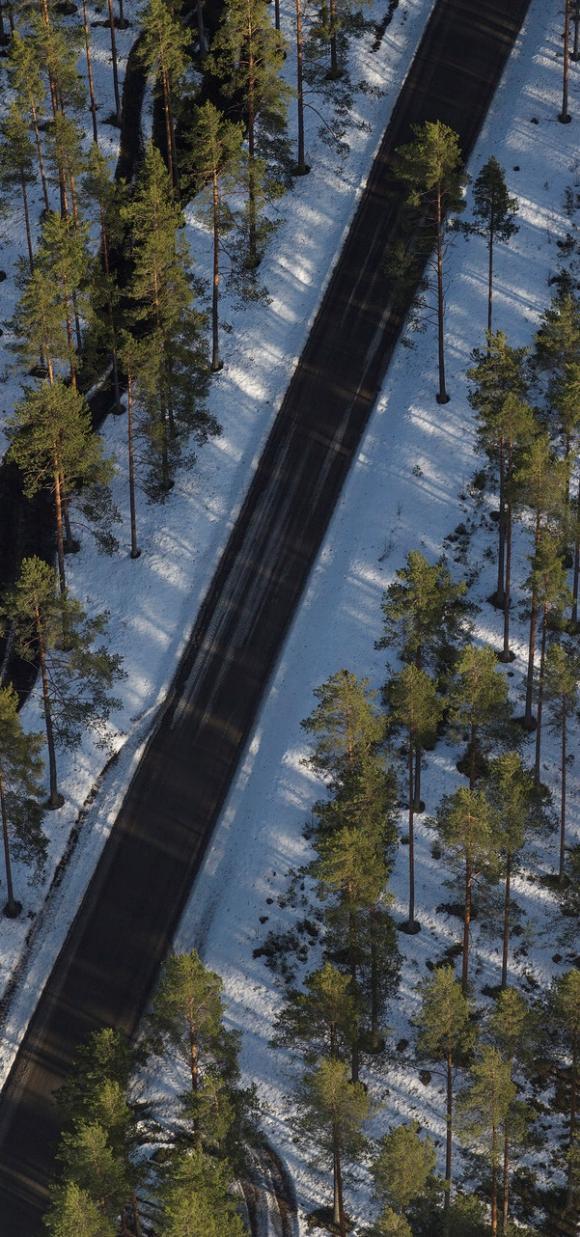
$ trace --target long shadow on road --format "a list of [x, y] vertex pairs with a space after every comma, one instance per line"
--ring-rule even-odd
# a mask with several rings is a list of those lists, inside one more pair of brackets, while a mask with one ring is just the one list
[[34, 1237], [40, 1230], [59, 1127], [53, 1096], [69, 1066], [75, 1046], [95, 1027], [110, 1025], [134, 1032], [202, 859], [295, 610], [375, 400], [401, 326], [401, 317], [389, 305], [389, 289], [381, 266], [385, 247], [398, 235], [398, 206], [389, 169], [390, 150], [410, 138], [410, 124], [439, 118], [459, 131], [466, 157], [472, 147], [530, 0], [438, 0], [387, 130], [341, 256], [268, 441], [156, 729], [137, 770], [85, 898], [37, 1008], [4, 1091], [0, 1112], [0, 1228], [8, 1237]]

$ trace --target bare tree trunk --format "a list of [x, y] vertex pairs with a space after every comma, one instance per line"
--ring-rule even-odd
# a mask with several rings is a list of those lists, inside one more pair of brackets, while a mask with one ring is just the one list
[[409, 896], [408, 927], [412, 930], [415, 926], [415, 877], [414, 854], [414, 798], [415, 788], [414, 765], [414, 747], [412, 734], [410, 730], [409, 735], [408, 774], [408, 794], [409, 798], [408, 811], [409, 855]]
[[115, 25], [112, 0], [107, 0], [110, 29], [111, 52], [115, 103], [115, 122], [119, 127], [121, 123], [121, 102], [118, 73], [118, 64], [116, 42]]
[[208, 42], [205, 30], [203, 11], [203, 0], [197, 0], [196, 5], [196, 9], [198, 32], [200, 51], [202, 55], [206, 55], [208, 50]]
[[472, 902], [472, 888], [473, 874], [470, 862], [466, 860], [465, 879], [464, 927], [463, 934], [462, 977], [462, 990], [465, 996], [467, 992], [469, 964], [469, 944]]
[[492, 334], [492, 313], [493, 285], [494, 234], [495, 232], [495, 224], [494, 203], [492, 199], [488, 240], [488, 295], [487, 318], [487, 326], [488, 336]]
[[38, 643], [38, 652], [42, 686], [43, 706], [49, 763], [49, 799], [47, 805], [48, 809], [58, 809], [63, 804], [63, 799], [58, 790], [56, 756], [48, 674], [46, 662], [46, 652], [43, 619], [37, 606], [35, 613], [35, 621]]
[[164, 113], [168, 168], [169, 176], [173, 187], [175, 188], [177, 183], [175, 140], [173, 126], [170, 92], [170, 86], [169, 77], [166, 69], [162, 65], [161, 70], [163, 97], [163, 109]]
[[[357, 936], [355, 915], [352, 911], [349, 915], [349, 959], [352, 988], [352, 993], [355, 998], [358, 990], [358, 983], [356, 953], [356, 942]], [[351, 1081], [356, 1084], [359, 1080], [359, 1055], [358, 1028], [352, 1042], [351, 1055]]]
[[491, 1176], [491, 1231], [492, 1237], [497, 1237], [498, 1227], [497, 1186], [497, 1132], [495, 1126], [492, 1129], [492, 1153]]
[[138, 546], [137, 533], [136, 506], [135, 466], [134, 457], [133, 414], [133, 376], [128, 373], [127, 384], [127, 432], [128, 454], [129, 495], [130, 507], [131, 548], [130, 557], [134, 559], [140, 558], [141, 551]]
[[497, 582], [495, 602], [498, 607], [503, 607], [505, 600], [505, 586], [504, 582], [505, 572], [505, 474], [504, 441], [501, 435], [498, 446], [499, 492], [498, 552]]
[[92, 63], [88, 17], [86, 0], [82, 0], [83, 25], [87, 71], [87, 78], [89, 90], [90, 108], [92, 120], [93, 138], [95, 145], [98, 146], [98, 130], [96, 114], [97, 108], [94, 87], [94, 79]]
[[547, 638], [547, 610], [544, 605], [542, 615], [542, 630], [537, 699], [537, 722], [535, 748], [534, 781], [535, 786], [539, 786], [540, 780], [542, 725], [546, 648]]
[[219, 259], [219, 248], [220, 234], [219, 230], [220, 214], [219, 182], [217, 173], [214, 169], [213, 180], [213, 271], [212, 294], [212, 353], [211, 368], [212, 372], [218, 372], [222, 367], [219, 349], [219, 284], [220, 280]]
[[570, 0], [564, 0], [564, 4], [563, 69], [562, 92], [562, 108], [558, 118], [561, 123], [568, 123], [572, 120], [568, 109], [569, 97], [569, 36], [570, 14]]
[[452, 1179], [452, 1149], [453, 1127], [453, 1062], [452, 1055], [449, 1051], [446, 1060], [446, 1146], [445, 1169], [445, 1193], [444, 1206], [446, 1214], [449, 1209]]
[[34, 260], [30, 220], [28, 198], [25, 178], [22, 174], [20, 178], [25, 224], [25, 228], [29, 261], [29, 268], [32, 275], [34, 270]]
[[296, 85], [298, 140], [296, 174], [304, 175], [308, 170], [305, 163], [304, 114], [303, 75], [303, 59], [304, 49], [302, 0], [295, 0], [296, 40]]
[[[569, 1131], [568, 1150], [572, 1153], [576, 1139], [577, 1080], [577, 1035], [573, 1032], [572, 1041], [571, 1085]], [[568, 1168], [567, 1195], [567, 1208], [572, 1208], [574, 1200], [577, 1169], [570, 1154]]]
[[567, 710], [563, 701], [562, 703], [561, 746], [561, 794], [560, 819], [559, 877], [560, 884], [564, 883], [565, 867], [566, 820], [567, 769]]
[[504, 892], [503, 931], [502, 962], [502, 971], [501, 986], [503, 990], [507, 987], [510, 931], [511, 876], [512, 858], [511, 852], [507, 852], [506, 859], [506, 870]]
[[30, 105], [32, 119], [34, 136], [40, 177], [45, 210], [49, 211], [49, 200], [47, 182], [44, 164], [44, 160], [38, 122], [38, 117], [35, 105], [32, 101]]
[[59, 585], [61, 596], [65, 596], [66, 590], [65, 557], [64, 544], [63, 521], [63, 507], [62, 480], [59, 467], [55, 464], [54, 481], [55, 515], [57, 555]]
[[526, 698], [524, 720], [524, 726], [529, 730], [533, 730], [535, 723], [533, 712], [533, 696], [535, 661], [536, 638], [537, 632], [537, 603], [535, 590], [533, 586], [532, 591], [530, 618], [528, 661], [526, 680]]
[[8, 826], [8, 818], [2, 776], [0, 772], [0, 810], [2, 821], [3, 842], [7, 888], [7, 900], [3, 909], [4, 915], [9, 918], [16, 918], [22, 909], [21, 905], [14, 897]]
[[573, 62], [577, 63], [580, 59], [580, 0], [575, 0], [574, 8], [572, 12], [572, 18], [574, 27], [573, 50], [570, 57]]
[[443, 238], [442, 234], [443, 222], [443, 216], [441, 192], [441, 188], [438, 184], [436, 198], [436, 215], [437, 237], [436, 257], [437, 271], [438, 331], [438, 355], [439, 389], [437, 395], [437, 403], [442, 404], [449, 402], [449, 396], [446, 389], [445, 366], [444, 321], [443, 257]]
[[254, 94], [255, 89], [254, 74], [254, 62], [253, 49], [250, 44], [249, 51], [248, 76], [248, 97], [247, 101], [248, 115], [248, 263], [251, 269], [258, 265], [257, 238], [257, 207], [256, 198], [257, 194], [256, 177], [255, 135]]
[[573, 600], [571, 618], [573, 624], [576, 625], [578, 621], [578, 603], [580, 572], [580, 482], [577, 498], [576, 523], [574, 557], [573, 590]]
[[344, 1211], [341, 1156], [338, 1138], [335, 1132], [334, 1140], [333, 1167], [333, 1217], [334, 1223], [338, 1225], [340, 1237], [347, 1237], [346, 1217]]
[[509, 1183], [510, 1155], [509, 1136], [507, 1122], [504, 1133], [503, 1170], [502, 1209], [502, 1230], [504, 1234], [507, 1230], [509, 1215]]
[[333, 80], [338, 78], [343, 74], [338, 65], [337, 42], [337, 17], [336, 0], [330, 0], [329, 10], [330, 16], [330, 51], [331, 65], [328, 77]]
[[503, 624], [503, 648], [500, 661], [507, 663], [512, 660], [509, 644], [510, 632], [511, 575], [512, 543], [512, 532], [513, 526], [511, 501], [506, 503], [506, 529], [505, 552], [505, 578]]

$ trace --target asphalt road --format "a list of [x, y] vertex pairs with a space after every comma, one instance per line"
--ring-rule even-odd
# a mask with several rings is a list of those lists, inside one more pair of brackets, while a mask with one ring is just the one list
[[32, 1020], [0, 1103], [0, 1232], [3, 1237], [35, 1237], [40, 1232], [58, 1127], [53, 1095], [69, 1067], [74, 1048], [95, 1026], [112, 1025], [133, 1033], [145, 1005], [245, 745], [284, 638], [373, 405], [401, 325], [389, 306], [389, 285], [380, 267], [386, 245], [396, 236], [399, 215], [388, 168], [389, 151], [410, 138], [410, 124], [439, 118], [459, 131], [466, 156], [471, 149], [530, 0], [439, 0], [401, 94], [329, 287], [269, 439], [156, 730], [141, 761], [83, 903]]

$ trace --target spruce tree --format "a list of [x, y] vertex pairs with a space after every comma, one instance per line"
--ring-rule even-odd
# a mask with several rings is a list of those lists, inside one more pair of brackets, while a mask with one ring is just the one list
[[[542, 540], [550, 529], [557, 531], [563, 507], [565, 482], [565, 463], [556, 459], [551, 449], [547, 435], [539, 434], [522, 450], [520, 463], [514, 475], [518, 507], [530, 509], [533, 520], [533, 554], [536, 559], [540, 552]], [[535, 661], [539, 607], [536, 577], [532, 573], [529, 609], [529, 639], [525, 707], [523, 723], [527, 730], [534, 730], [536, 723], [533, 712], [535, 676]]]
[[459, 864], [462, 871], [464, 888], [463, 914], [462, 991], [467, 994], [469, 975], [470, 928], [472, 915], [474, 882], [482, 875], [497, 879], [499, 863], [499, 845], [498, 826], [494, 811], [483, 792], [465, 788], [461, 788], [453, 794], [444, 797], [437, 812], [436, 825], [444, 847]]
[[248, 151], [247, 168], [247, 186], [248, 266], [253, 269], [260, 261], [263, 230], [259, 223], [259, 211], [268, 172], [268, 145], [285, 130], [287, 89], [280, 75], [285, 53], [285, 44], [280, 32], [272, 27], [265, 0], [225, 0], [220, 26], [213, 41], [210, 60], [212, 70], [219, 79], [226, 96], [240, 98], [247, 130]]
[[55, 533], [60, 590], [63, 596], [66, 590], [65, 553], [67, 546], [65, 527], [68, 517], [68, 503], [77, 486], [105, 486], [113, 472], [111, 462], [103, 457], [101, 441], [93, 432], [88, 404], [76, 389], [56, 380], [53, 384], [43, 383], [37, 390], [29, 391], [9, 422], [11, 439], [10, 456], [21, 470], [26, 494], [32, 498], [41, 488], [49, 491], [54, 501]]
[[26, 121], [17, 102], [13, 102], [4, 117], [0, 125], [1, 144], [0, 149], [0, 184], [9, 191], [16, 185], [20, 193], [23, 208], [29, 267], [31, 273], [34, 268], [34, 259], [28, 195], [29, 186], [35, 182], [35, 150]]
[[305, 1075], [299, 1092], [299, 1104], [301, 1111], [299, 1131], [310, 1140], [314, 1139], [318, 1145], [325, 1163], [332, 1166], [333, 1180], [333, 1197], [332, 1220], [340, 1237], [347, 1237], [348, 1227], [344, 1206], [343, 1183], [345, 1160], [357, 1160], [366, 1144], [360, 1128], [370, 1114], [370, 1101], [363, 1084], [350, 1082], [346, 1065], [337, 1059], [326, 1058]]
[[339, 784], [344, 777], [359, 768], [367, 758], [381, 751], [386, 741], [386, 720], [376, 706], [377, 691], [370, 689], [368, 678], [358, 679], [353, 673], [342, 669], [313, 691], [318, 703], [311, 715], [301, 723], [307, 735], [313, 736], [314, 747], [306, 762], [316, 773], [327, 776], [332, 785]]
[[115, 1223], [101, 1213], [86, 1190], [82, 1189], [74, 1182], [69, 1182], [54, 1190], [51, 1205], [44, 1222], [49, 1233], [54, 1237], [116, 1237], [118, 1229]]
[[546, 657], [544, 691], [544, 697], [550, 709], [552, 730], [559, 737], [560, 755], [560, 818], [559, 841], [559, 879], [561, 886], [565, 879], [566, 833], [567, 809], [567, 772], [569, 761], [568, 742], [569, 722], [576, 708], [578, 697], [578, 686], [580, 679], [580, 657], [573, 649], [558, 643], [551, 646]]
[[173, 485], [173, 474], [181, 441], [191, 431], [199, 443], [218, 430], [216, 422], [198, 405], [206, 383], [207, 366], [200, 340], [201, 316], [194, 308], [187, 247], [178, 234], [182, 224], [181, 210], [174, 200], [171, 183], [160, 153], [150, 144], [146, 151], [142, 169], [130, 201], [122, 209], [121, 214], [128, 228], [133, 271], [128, 290], [136, 333], [144, 343], [137, 383], [137, 393], [146, 411], [146, 432], [153, 457], [149, 489], [153, 497], [164, 496]]
[[377, 1155], [372, 1165], [372, 1173], [376, 1195], [382, 1203], [399, 1215], [403, 1215], [415, 1198], [422, 1194], [435, 1169], [437, 1153], [430, 1138], [420, 1138], [418, 1122], [413, 1122], [396, 1126], [381, 1138]]
[[489, 336], [492, 331], [493, 278], [495, 245], [497, 241], [506, 242], [519, 230], [513, 219], [518, 209], [518, 202], [516, 198], [509, 195], [505, 181], [505, 172], [493, 155], [483, 167], [474, 184], [473, 190], [475, 226], [473, 230], [486, 238], [488, 250], [488, 288], [487, 329]]
[[171, 1160], [160, 1193], [161, 1210], [160, 1237], [226, 1237], [244, 1237], [247, 1231], [231, 1193], [233, 1174], [226, 1162], [217, 1160], [199, 1148], [194, 1148], [180, 1153]]
[[420, 670], [433, 671], [439, 674], [448, 672], [467, 634], [471, 607], [465, 600], [466, 586], [464, 582], [454, 583], [444, 558], [431, 565], [419, 550], [409, 551], [405, 565], [395, 573], [396, 577], [386, 590], [382, 603], [384, 634], [377, 644], [377, 648], [389, 648], [395, 645], [402, 660], [413, 664]]
[[13, 686], [0, 687], [0, 802], [7, 896], [3, 911], [7, 917], [14, 918], [20, 913], [21, 905], [14, 896], [11, 857], [11, 834], [16, 852], [41, 864], [46, 848], [46, 839], [42, 831], [39, 813], [34, 802], [41, 794], [40, 782], [43, 766], [39, 753], [43, 737], [36, 733], [27, 733], [23, 731], [18, 710], [18, 696]]
[[464, 1129], [471, 1137], [484, 1142], [486, 1157], [489, 1163], [490, 1172], [491, 1234], [496, 1237], [498, 1232], [498, 1206], [501, 1153], [510, 1108], [516, 1097], [516, 1088], [511, 1078], [510, 1064], [495, 1047], [486, 1045], [472, 1067], [470, 1083], [460, 1099]]
[[187, 72], [190, 35], [181, 23], [174, 9], [161, 0], [149, 0], [141, 19], [142, 38], [140, 46], [140, 58], [148, 73], [158, 85], [162, 100], [165, 129], [165, 140], [168, 170], [171, 183], [176, 187], [178, 179], [177, 158], [175, 140], [174, 110], [177, 89]]
[[501, 985], [503, 990], [507, 987], [511, 917], [511, 881], [519, 856], [532, 829], [539, 827], [543, 820], [534, 791], [534, 781], [530, 771], [525, 768], [518, 753], [511, 750], [490, 761], [485, 786], [486, 797], [494, 809], [498, 830], [498, 845], [501, 856], [504, 882]]
[[420, 770], [423, 748], [434, 742], [442, 710], [434, 681], [423, 671], [412, 664], [405, 667], [392, 681], [389, 687], [389, 697], [391, 708], [390, 718], [406, 730], [408, 786], [409, 878], [409, 906], [407, 924], [401, 926], [411, 934], [420, 929], [419, 921], [415, 919], [414, 827], [414, 813], [422, 810], [420, 795]]
[[422, 1001], [417, 1020], [419, 1028], [418, 1049], [419, 1055], [444, 1067], [446, 1080], [446, 1145], [445, 1168], [445, 1210], [449, 1208], [452, 1179], [452, 1158], [454, 1114], [454, 1082], [456, 1069], [466, 1058], [473, 1047], [474, 1035], [471, 1024], [471, 1012], [468, 1000], [454, 974], [453, 966], [445, 966], [436, 970], [433, 975], [422, 983], [420, 990]]
[[485, 772], [487, 755], [491, 747], [505, 735], [510, 712], [507, 683], [497, 666], [496, 656], [492, 649], [470, 645], [463, 652], [458, 662], [449, 697], [449, 715], [452, 727], [459, 734], [467, 733], [468, 739], [466, 752], [458, 763], [458, 767], [469, 779], [470, 790], [474, 789], [476, 781]]
[[276, 1019], [274, 1042], [276, 1046], [298, 1047], [307, 1063], [312, 1064], [321, 1056], [342, 1059], [351, 1051], [352, 1041], [358, 1032], [356, 1003], [352, 996], [350, 976], [343, 973], [327, 960], [321, 968], [308, 974], [304, 982], [304, 991], [292, 989], [287, 992], [284, 1005]]
[[192, 131], [191, 160], [193, 175], [193, 184], [197, 193], [208, 196], [213, 243], [212, 282], [212, 337], [211, 370], [216, 373], [222, 366], [219, 347], [219, 312], [220, 248], [223, 236], [231, 224], [231, 218], [224, 199], [228, 191], [236, 189], [240, 182], [242, 166], [242, 147], [243, 131], [240, 125], [229, 120], [209, 100], [195, 109]]
[[57, 744], [73, 747], [79, 744], [88, 727], [96, 732], [101, 742], [106, 743], [106, 723], [111, 711], [119, 703], [110, 694], [112, 686], [123, 676], [119, 657], [108, 653], [103, 645], [95, 645], [95, 639], [104, 632], [107, 616], [103, 614], [87, 618], [80, 604], [66, 595], [59, 595], [53, 570], [39, 558], [24, 558], [16, 585], [5, 595], [2, 610], [14, 626], [17, 652], [26, 661], [39, 664], [41, 693], [46, 733], [50, 788], [48, 808], [59, 808], [63, 801], [58, 789], [56, 755]]
[[[499, 331], [487, 335], [487, 349], [472, 352], [472, 366], [466, 373], [471, 384], [468, 397], [471, 407], [476, 411], [479, 443], [497, 471], [499, 504], [497, 578], [497, 585], [493, 600], [500, 607], [505, 604], [506, 528], [506, 507], [508, 483], [512, 474], [514, 446], [528, 433], [524, 401], [527, 393], [526, 348], [511, 348], [504, 333]], [[530, 410], [529, 419], [530, 437], [533, 430], [533, 415]]]
[[428, 253], [434, 245], [437, 286], [438, 360], [439, 385], [437, 395], [437, 402], [444, 405], [449, 399], [446, 385], [444, 324], [445, 316], [444, 279], [444, 262], [446, 215], [462, 210], [465, 206], [462, 191], [465, 178], [458, 134], [440, 121], [427, 121], [422, 125], [412, 125], [414, 141], [396, 150], [393, 159], [394, 176], [406, 187], [406, 205], [411, 209], [413, 222], [421, 225]]
[[[557, 1054], [556, 1058], [557, 1068], [561, 1069], [566, 1078], [565, 1109], [567, 1120], [566, 1152], [568, 1185], [567, 1207], [571, 1210], [578, 1206], [577, 1154], [578, 1150], [577, 1103], [579, 1080], [580, 1034], [580, 970], [572, 969], [554, 981], [550, 997], [550, 1043], [552, 1052]], [[561, 1057], [562, 1050], [566, 1058], [566, 1065], [562, 1068]]]
[[21, 120], [26, 122], [33, 135], [37, 172], [41, 187], [45, 209], [49, 210], [49, 201], [47, 180], [40, 128], [44, 118], [43, 113], [44, 98], [45, 94], [40, 62], [34, 40], [29, 37], [25, 37], [16, 29], [11, 38], [7, 67], [10, 85], [13, 91]]

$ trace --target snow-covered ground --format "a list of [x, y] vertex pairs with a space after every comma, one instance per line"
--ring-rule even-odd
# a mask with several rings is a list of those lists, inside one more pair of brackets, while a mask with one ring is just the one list
[[[224, 295], [222, 313], [233, 329], [223, 337], [224, 369], [212, 384], [208, 405], [223, 427], [222, 435], [201, 450], [195, 469], [179, 471], [174, 492], [162, 508], [139, 499], [139, 540], [144, 552], [138, 561], [130, 561], [124, 418], [110, 419], [104, 428], [105, 448], [117, 456], [119, 468], [112, 494], [123, 515], [120, 551], [111, 558], [97, 554], [87, 533], [80, 554], [67, 560], [70, 587], [89, 609], [110, 610], [111, 648], [122, 655], [127, 678], [120, 690], [124, 705], [113, 717], [112, 748], [120, 755], [102, 776], [105, 757], [88, 735], [80, 749], [59, 758], [60, 781], [66, 800], [64, 808], [45, 817], [50, 850], [44, 876], [35, 883], [21, 864], [15, 864], [15, 888], [25, 908], [19, 921], [3, 921], [0, 951], [0, 992], [5, 991], [18, 972], [18, 983], [5, 1019], [0, 1050], [0, 1078], [6, 1075], [23, 1031], [90, 878], [168, 686], [295, 364], [381, 137], [434, 0], [401, 0], [377, 52], [372, 51], [373, 30], [352, 41], [348, 65], [353, 82], [365, 81], [367, 89], [355, 93], [346, 132], [350, 153], [336, 154], [319, 135], [320, 119], [307, 110], [307, 158], [313, 169], [279, 203], [281, 223], [259, 273], [272, 298], [271, 304], [240, 305], [235, 295]], [[209, 238], [190, 209], [188, 231], [197, 275], [210, 274]], [[95, 86], [105, 114], [112, 108], [112, 90], [104, 30], [97, 29], [99, 74]], [[43, 914], [48, 888], [73, 831], [74, 850]], [[18, 397], [20, 378], [14, 371], [4, 386], [2, 406], [8, 411]], [[42, 729], [39, 701], [33, 697], [22, 710], [29, 729]], [[14, 291], [11, 278], [4, 283], [3, 323], [12, 313]], [[1, 262], [13, 277], [16, 252], [9, 244], [7, 232]], [[385, 13], [383, 0], [366, 12], [380, 23]], [[283, 9], [285, 27], [291, 31], [291, 3]], [[5, 349], [0, 369], [14, 361]], [[294, 135], [295, 113], [290, 109], [290, 137]], [[126, 56], [130, 41], [128, 31], [121, 48]], [[293, 61], [289, 54], [285, 70], [290, 75]]]
[[[500, 648], [500, 617], [484, 600], [493, 590], [496, 529], [470, 495], [470, 479], [483, 462], [476, 454], [465, 380], [471, 348], [482, 345], [486, 307], [486, 253], [483, 241], [458, 239], [449, 261], [448, 344], [450, 405], [436, 405], [436, 343], [433, 324], [414, 339], [414, 348], [399, 347], [295, 621], [250, 744], [175, 940], [176, 949], [199, 948], [207, 965], [223, 976], [230, 1024], [243, 1032], [242, 1061], [245, 1078], [258, 1084], [265, 1130], [289, 1166], [304, 1212], [331, 1196], [328, 1173], [320, 1177], [293, 1142], [291, 1097], [300, 1065], [290, 1052], [268, 1047], [274, 1018], [283, 995], [263, 957], [253, 958], [269, 931], [288, 932], [305, 911], [287, 904], [288, 873], [310, 857], [301, 832], [322, 786], [302, 764], [308, 749], [299, 723], [314, 707], [312, 689], [341, 667], [369, 676], [376, 688], [385, 680], [385, 654], [373, 648], [381, 629], [380, 597], [411, 548], [419, 547], [433, 561], [445, 548], [458, 575], [472, 569], [477, 575], [472, 595], [481, 605], [476, 637]], [[571, 232], [579, 240], [580, 212], [564, 210], [566, 190], [579, 191], [578, 128], [580, 72], [573, 68], [571, 109], [575, 121], [567, 127], [557, 123], [561, 84], [560, 0], [534, 0], [520, 43], [508, 66], [469, 168], [473, 177], [492, 153], [504, 164], [510, 189], [520, 199], [519, 233], [497, 258], [495, 321], [514, 345], [528, 345], [550, 295], [548, 280], [563, 262], [558, 242]], [[417, 1008], [416, 985], [447, 946], [460, 938], [460, 923], [435, 909], [451, 897], [444, 884], [448, 865], [431, 857], [433, 834], [422, 819], [417, 826], [417, 901], [423, 932], [398, 940], [404, 957], [400, 992], [389, 1013], [393, 1050], [383, 1062], [363, 1072], [373, 1097], [383, 1107], [371, 1126], [375, 1135], [395, 1122], [414, 1117], [442, 1143], [444, 1135], [444, 1083], [435, 1073], [429, 1086], [422, 1083], [412, 1056], [413, 1032], [409, 1022]], [[559, 969], [552, 956], [567, 953], [558, 942], [564, 923], [551, 894], [532, 880], [518, 876], [513, 894], [523, 913], [524, 934], [512, 945], [511, 977], [529, 994], [535, 981], [544, 986]], [[456, 770], [457, 748], [439, 744], [429, 758], [423, 787], [428, 812], [462, 781]], [[482, 985], [497, 983], [501, 964], [499, 922], [492, 937], [473, 931], [473, 981], [480, 1000]], [[521, 706], [527, 627], [515, 617], [512, 634], [517, 660], [506, 669], [514, 701]], [[406, 917], [407, 848], [401, 844], [392, 883], [395, 917]], [[350, 1215], [368, 1220], [368, 1176], [360, 1170], [346, 1200]], [[530, 872], [557, 868], [557, 841], [554, 835], [542, 845]], [[542, 776], [557, 792], [558, 773], [553, 741], [545, 734]], [[578, 828], [578, 781], [572, 767], [569, 808], [570, 839]], [[526, 573], [527, 537], [518, 533], [515, 578], [521, 582]], [[460, 543], [444, 541], [460, 522], [472, 533], [464, 555]], [[410, 1043], [405, 1051], [393, 1047], [402, 1039]]]

